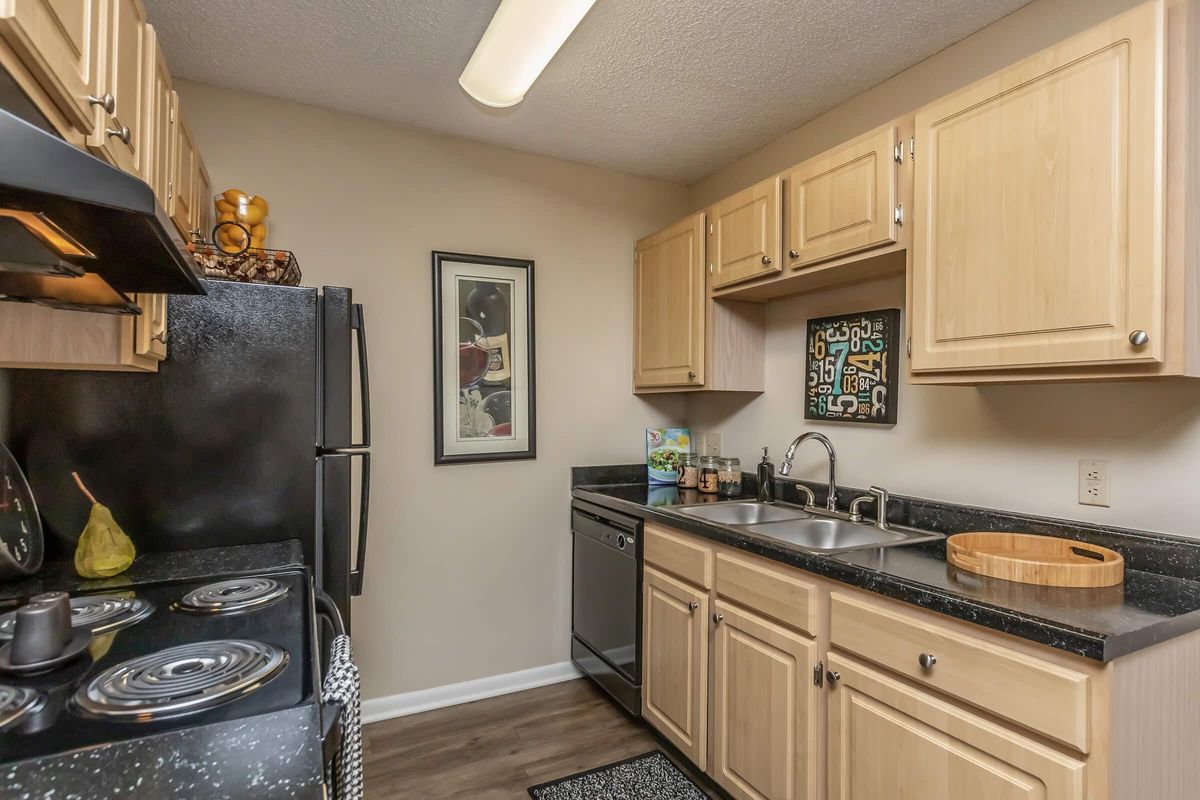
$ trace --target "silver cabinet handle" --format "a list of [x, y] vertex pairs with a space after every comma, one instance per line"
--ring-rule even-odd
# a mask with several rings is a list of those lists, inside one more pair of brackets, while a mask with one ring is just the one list
[[794, 249], [790, 249], [788, 254], [790, 258], [794, 259], [798, 259], [800, 257], [800, 253]]
[[719, 624], [724, 619], [724, 615], [720, 613], [713, 613], [712, 617], [714, 624]]
[[1150, 339], [1148, 333], [1144, 330], [1139, 329], [1131, 332], [1129, 336], [1129, 340], [1132, 345], [1136, 347], [1142, 347], [1149, 343]]
[[107, 128], [106, 131], [107, 136], [117, 138], [125, 144], [128, 145], [131, 140], [131, 132], [128, 126], [123, 125], [118, 128]]
[[826, 674], [826, 680], [830, 686], [836, 685], [840, 680], [840, 673], [833, 670], [829, 670]]
[[101, 96], [90, 95], [87, 99], [90, 105], [95, 106], [100, 106], [107, 114], [112, 115], [115, 113], [115, 99], [111, 93], [106, 93]]
[[689, 611], [695, 612], [699, 607], [699, 603], [694, 601], [688, 603]]
[[764, 255], [761, 260], [763, 265], [771, 265], [772, 261], [771, 257]]
[[921, 653], [918, 658], [918, 663], [923, 670], [928, 672], [932, 670], [937, 661], [936, 656], [928, 653]]
[[157, 341], [163, 344], [167, 344], [167, 333], [165, 329], [151, 336], [151, 340]]
[[688, 374], [688, 379], [691, 380], [695, 380], [698, 374], [694, 371], [689, 371]]

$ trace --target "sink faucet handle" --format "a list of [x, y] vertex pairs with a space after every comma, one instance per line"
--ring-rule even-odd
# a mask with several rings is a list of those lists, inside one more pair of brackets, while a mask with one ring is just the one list
[[795, 486], [796, 490], [804, 494], [806, 498], [805, 507], [811, 507], [816, 505], [815, 495], [811, 489], [804, 485], [796, 482]]
[[876, 486], [871, 486], [868, 491], [871, 498], [876, 501], [876, 526], [882, 529], [888, 529], [887, 517], [888, 507], [890, 495], [886, 489]]
[[848, 509], [850, 522], [861, 523], [863, 519], [861, 511], [861, 506], [866, 503], [877, 502], [878, 498], [875, 494], [871, 494], [859, 495], [852, 499]]

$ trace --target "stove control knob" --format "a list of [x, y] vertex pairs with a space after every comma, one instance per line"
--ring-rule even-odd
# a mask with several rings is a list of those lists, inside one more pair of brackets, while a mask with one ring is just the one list
[[30, 665], [58, 658], [72, 638], [70, 599], [65, 592], [50, 592], [33, 596], [29, 603], [17, 610], [13, 635], [11, 658], [14, 665]]

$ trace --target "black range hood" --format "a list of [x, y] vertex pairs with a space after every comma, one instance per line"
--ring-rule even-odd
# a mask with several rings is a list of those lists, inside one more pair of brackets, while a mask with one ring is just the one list
[[[34, 294], [54, 291], [46, 288], [72, 282], [74, 276], [90, 273], [120, 295], [138, 292], [173, 294], [205, 294], [192, 258], [148, 185], [42, 129], [5, 108], [0, 108], [0, 292], [8, 299], [23, 299], [55, 306], [54, 297], [20, 296], [20, 287], [38, 286]], [[87, 308], [77, 297], [58, 304], [65, 308]], [[32, 281], [33, 276], [46, 276], [46, 280]], [[128, 307], [115, 313], [131, 313]]]

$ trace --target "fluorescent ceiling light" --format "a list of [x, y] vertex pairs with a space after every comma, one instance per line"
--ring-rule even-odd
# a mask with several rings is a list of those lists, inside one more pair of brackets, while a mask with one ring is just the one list
[[485, 105], [502, 108], [515, 105], [524, 99], [525, 94], [592, 6], [596, 0], [502, 0], [459, 80], [461, 87], [472, 97]]

